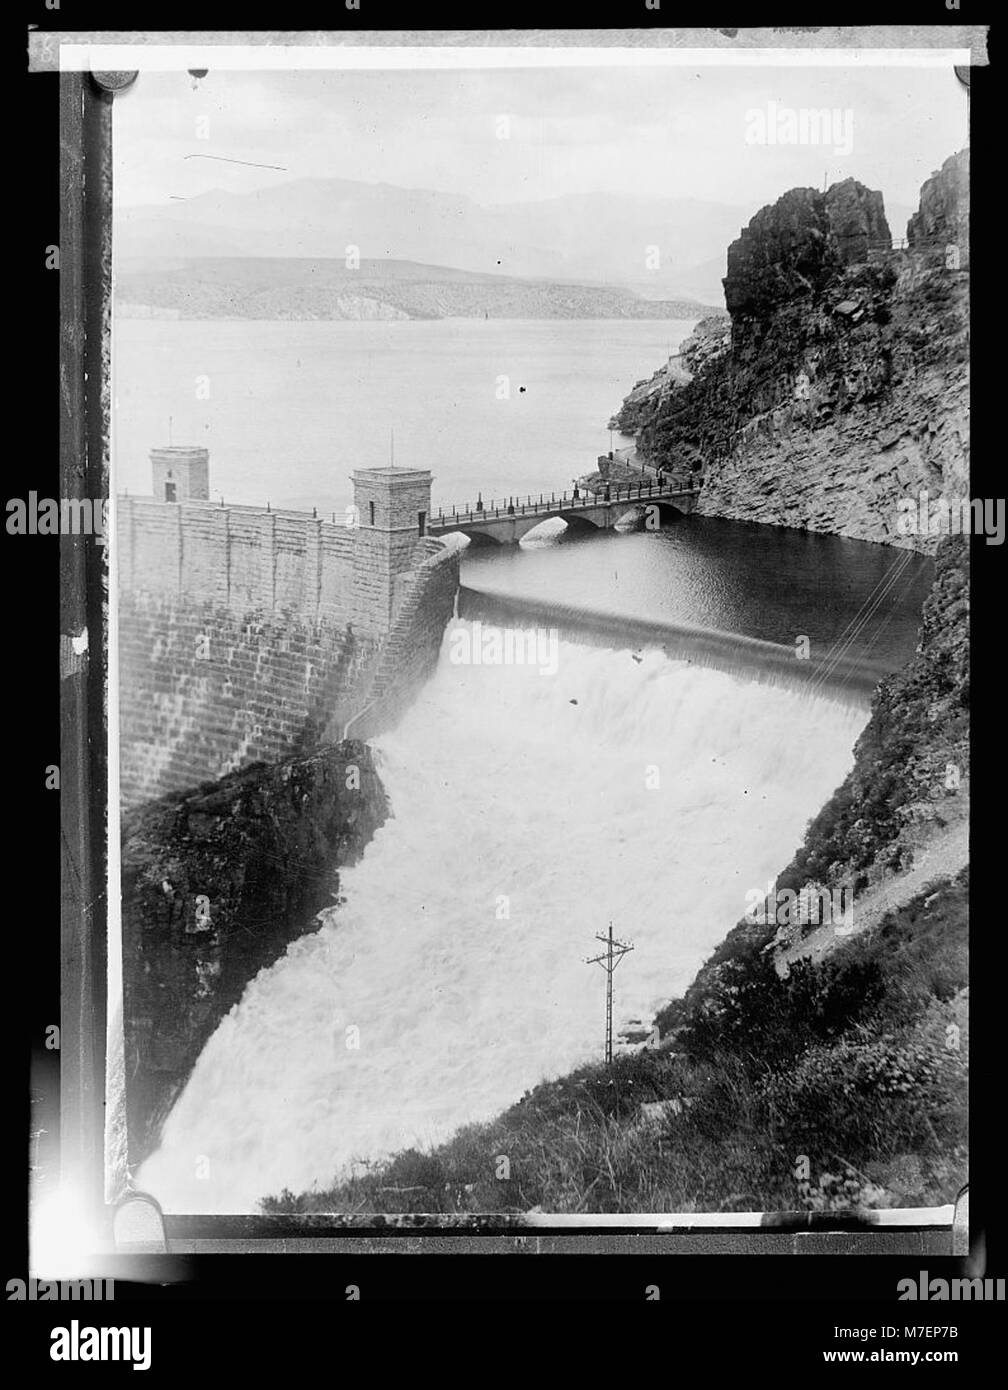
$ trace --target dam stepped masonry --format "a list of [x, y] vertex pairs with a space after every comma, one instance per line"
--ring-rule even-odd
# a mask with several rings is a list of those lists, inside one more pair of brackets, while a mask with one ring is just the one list
[[426, 534], [432, 478], [427, 470], [364, 468], [353, 473], [355, 524], [340, 525], [312, 514], [211, 503], [208, 450], [178, 446], [151, 450], [153, 497], [117, 497], [115, 534], [119, 585], [120, 745], [121, 800], [127, 809], [171, 791], [185, 790], [260, 760], [272, 763], [339, 739], [351, 719], [358, 739], [376, 732], [434, 667], [458, 587], [459, 554]]

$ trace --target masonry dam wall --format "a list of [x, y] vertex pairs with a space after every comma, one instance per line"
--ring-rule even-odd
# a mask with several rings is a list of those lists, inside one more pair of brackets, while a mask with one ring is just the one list
[[460, 552], [446, 547], [437, 539], [429, 538], [417, 543], [417, 565], [402, 584], [395, 622], [379, 653], [367, 692], [367, 699], [347, 722], [341, 724], [338, 706], [326, 738], [335, 742], [341, 736], [362, 740], [372, 738], [397, 721], [420, 686], [432, 675], [437, 665], [446, 623], [455, 610], [459, 591]]
[[229, 774], [255, 761], [279, 762], [340, 738], [344, 725], [369, 704], [387, 719], [433, 667], [458, 586], [458, 556], [432, 538], [420, 536], [416, 518], [429, 506], [430, 477], [405, 470], [367, 470], [354, 478], [365, 522], [344, 526], [312, 515], [239, 506], [214, 506], [205, 499], [118, 498], [115, 521], [119, 590], [120, 730], [120, 789], [125, 808]]

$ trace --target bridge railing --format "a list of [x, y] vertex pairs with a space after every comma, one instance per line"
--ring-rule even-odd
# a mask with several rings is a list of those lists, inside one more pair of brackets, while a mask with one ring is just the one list
[[450, 512], [443, 506], [430, 517], [430, 525], [435, 527], [464, 521], [506, 519], [511, 516], [546, 515], [562, 510], [576, 510], [613, 502], [628, 502], [695, 492], [699, 486], [696, 479], [688, 479], [686, 487], [653, 480], [619, 487], [604, 486], [597, 491], [579, 488], [572, 492], [564, 491], [559, 496], [553, 491], [547, 499], [544, 493], [498, 500], [493, 499], [484, 504], [480, 498], [475, 506], [468, 502], [461, 507], [453, 506]]

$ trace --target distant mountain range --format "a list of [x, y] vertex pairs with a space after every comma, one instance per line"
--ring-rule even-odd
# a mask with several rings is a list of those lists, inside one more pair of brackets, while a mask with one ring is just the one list
[[568, 195], [541, 201], [485, 206], [460, 195], [335, 179], [301, 179], [242, 195], [216, 190], [188, 199], [116, 211], [116, 262], [123, 273], [153, 269], [167, 260], [270, 258], [343, 261], [347, 247], [356, 247], [363, 262], [400, 261], [522, 279], [624, 287], [648, 299], [695, 299], [721, 309], [725, 249], [755, 209], [683, 197]]
[[685, 319], [701, 317], [707, 310], [694, 300], [652, 300], [620, 287], [528, 280], [394, 260], [361, 262], [358, 269], [348, 268], [342, 259], [228, 257], [162, 261], [153, 269], [116, 273], [116, 311], [121, 317], [322, 320], [382, 320], [462, 318], [523, 319], [580, 318]]
[[[722, 308], [727, 249], [756, 208], [689, 198], [588, 194], [519, 203], [483, 205], [461, 195], [336, 179], [300, 179], [241, 195], [218, 190], [161, 205], [119, 209], [114, 220], [119, 312], [174, 316], [363, 318], [500, 317], [697, 317]], [[892, 207], [888, 217], [895, 239], [903, 235], [910, 209]], [[357, 251], [362, 268], [346, 271], [347, 248]]]

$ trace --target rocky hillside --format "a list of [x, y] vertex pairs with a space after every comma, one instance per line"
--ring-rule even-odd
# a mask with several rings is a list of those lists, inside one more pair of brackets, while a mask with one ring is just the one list
[[961, 266], [969, 264], [969, 150], [962, 150], [947, 159], [940, 170], [933, 174], [922, 186], [919, 209], [910, 219], [907, 226], [907, 243], [919, 253], [928, 255], [936, 262], [943, 262], [947, 245], [956, 246]]
[[617, 413], [609, 422], [609, 426], [625, 434], [636, 434], [655, 414], [660, 412], [674, 392], [685, 385], [715, 357], [726, 351], [730, 345], [730, 320], [725, 314], [713, 314], [701, 319], [673, 356], [650, 377], [637, 382]]
[[[963, 537], [944, 538], [938, 550], [935, 583], [923, 609], [918, 651], [906, 667], [881, 682], [873, 699], [871, 716], [855, 747], [855, 763], [847, 778], [809, 825], [802, 847], [776, 880], [777, 891], [799, 891], [808, 884], [853, 892], [855, 930], [859, 929], [862, 901], [876, 888], [901, 877], [935, 835], [967, 821], [969, 798], [969, 703], [970, 685], [968, 548]], [[682, 1003], [674, 1005], [659, 1019], [668, 1029], [723, 985], [723, 968], [728, 961], [750, 958], [770, 946], [785, 951], [808, 932], [803, 923], [759, 924], [740, 922], [701, 970]]]
[[116, 280], [117, 313], [123, 316], [194, 319], [387, 320], [462, 318], [515, 319], [587, 318], [684, 319], [700, 317], [707, 310], [694, 301], [644, 299], [631, 290], [613, 286], [530, 280], [404, 262], [365, 260], [354, 270], [340, 260], [261, 258], [198, 258], [168, 263], [158, 268], [121, 273]]
[[169, 795], [125, 814], [122, 825], [122, 924], [128, 1150], [131, 1165], [141, 1161], [153, 1145], [161, 1124], [211, 1034], [257, 972], [273, 963], [291, 941], [316, 927], [315, 914], [339, 897], [339, 866], [354, 863], [387, 814], [386, 799], [366, 745], [347, 742], [292, 761], [254, 765], [191, 792]]
[[700, 470], [705, 481], [699, 512], [934, 550], [937, 538], [904, 534], [898, 502], [922, 494], [959, 498], [967, 492], [969, 387], [967, 151], [947, 161], [922, 189], [920, 211], [909, 221], [907, 250], [893, 251], [880, 195], [849, 178], [824, 192], [795, 188], [756, 215], [728, 250], [725, 295], [731, 322], [731, 346], [684, 381], [671, 381], [651, 392], [635, 389], [615, 419], [637, 434], [638, 451], [659, 467]]

